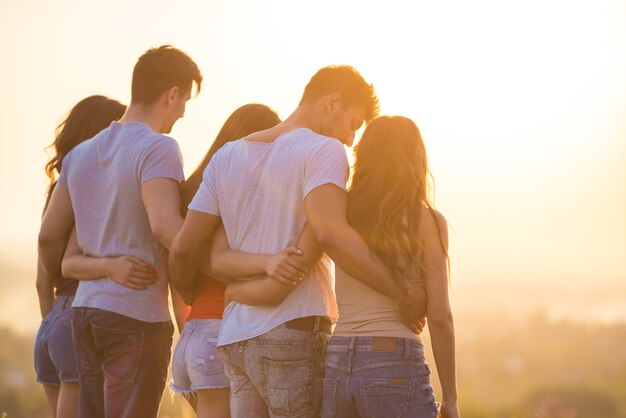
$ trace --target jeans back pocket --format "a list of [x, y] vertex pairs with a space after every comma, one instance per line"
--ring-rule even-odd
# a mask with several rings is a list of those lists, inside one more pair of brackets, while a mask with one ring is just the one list
[[105, 375], [109, 380], [119, 383], [131, 383], [134, 381], [141, 359], [144, 346], [144, 333], [140, 331], [124, 329], [116, 329], [103, 327], [92, 324], [92, 330], [95, 343], [104, 350], [104, 360], [102, 364], [102, 368]]
[[425, 417], [429, 415], [424, 415], [419, 412], [420, 404], [424, 406], [424, 399], [418, 399], [421, 397], [418, 388], [421, 384], [417, 378], [405, 379], [371, 378], [373, 379], [362, 379], [360, 387], [360, 395], [363, 406], [369, 418], [374, 418], [387, 417], [392, 418]]
[[314, 401], [313, 396], [313, 359], [307, 359], [296, 361], [275, 361], [265, 358], [261, 358], [262, 365], [263, 385], [267, 401], [273, 415], [282, 415], [291, 416], [300, 414], [313, 407]]

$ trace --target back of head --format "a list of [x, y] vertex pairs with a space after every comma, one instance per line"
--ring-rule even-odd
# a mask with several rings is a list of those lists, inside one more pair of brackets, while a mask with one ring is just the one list
[[376, 94], [372, 85], [368, 83], [354, 67], [346, 65], [332, 65], [320, 69], [311, 79], [305, 88], [300, 104], [306, 104], [314, 102], [319, 99], [330, 94], [340, 93], [343, 106], [363, 106], [366, 110], [366, 115], [365, 119], [368, 123], [379, 114], [379, 103]]
[[138, 59], [133, 72], [131, 92], [131, 104], [150, 105], [154, 104], [162, 95], [173, 87], [178, 87], [180, 91], [189, 91], [195, 82], [196, 93], [200, 92], [203, 78], [197, 64], [184, 52], [169, 45], [164, 45], [157, 48], [152, 48], [148, 50]]
[[262, 104], [246, 104], [233, 112], [226, 121], [217, 135], [214, 142], [201, 162], [190, 176], [181, 187], [181, 195], [183, 214], [196, 192], [202, 180], [203, 173], [211, 158], [225, 143], [242, 138], [253, 133], [273, 127], [279, 124], [281, 120], [275, 111], [267, 106]]
[[115, 100], [99, 95], [95, 95], [86, 98], [77, 103], [70, 111], [65, 119], [56, 128], [55, 141], [49, 146], [53, 151], [53, 156], [46, 165], [45, 169], [50, 182], [48, 193], [48, 201], [57, 176], [61, 172], [63, 158], [77, 145], [86, 140], [91, 138], [110, 125], [112, 121], [120, 120], [126, 110], [126, 106]]
[[382, 260], [394, 277], [401, 281], [408, 274], [407, 263], [419, 263], [419, 221], [423, 205], [429, 206], [426, 188], [426, 178], [428, 171], [425, 148], [418, 127], [408, 118], [397, 116], [384, 116], [376, 119], [367, 127], [354, 151], [355, 156], [354, 173], [348, 195], [348, 221], [361, 235], [375, 254]]

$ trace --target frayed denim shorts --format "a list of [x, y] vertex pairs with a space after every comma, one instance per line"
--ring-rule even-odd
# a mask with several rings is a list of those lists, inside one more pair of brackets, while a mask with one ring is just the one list
[[206, 389], [230, 388], [229, 380], [224, 373], [224, 367], [216, 347], [217, 340], [221, 324], [221, 319], [192, 319], [186, 322], [174, 353], [172, 367], [173, 382], [171, 386], [173, 391], [185, 394]]
[[354, 337], [332, 336], [327, 349], [323, 385], [323, 395], [322, 418], [384, 418], [388, 417], [409, 418], [435, 418], [439, 412], [429, 377], [430, 373], [429, 365], [425, 362], [423, 345], [420, 339], [411, 339], [388, 337]]
[[58, 385], [62, 382], [78, 382], [78, 375], [76, 365], [71, 326], [72, 322], [72, 311], [71, 307], [74, 296], [58, 296], [55, 300], [52, 309], [43, 320], [37, 334], [34, 347], [34, 362], [37, 382], [48, 385]]

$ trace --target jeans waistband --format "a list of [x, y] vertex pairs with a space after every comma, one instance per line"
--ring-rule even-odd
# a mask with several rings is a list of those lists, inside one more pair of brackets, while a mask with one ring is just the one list
[[345, 352], [351, 355], [357, 352], [393, 352], [403, 354], [407, 357], [412, 353], [423, 353], [423, 345], [421, 339], [414, 339], [394, 337], [384, 337], [370, 336], [356, 337], [332, 336], [327, 347], [327, 352]]
[[331, 321], [327, 318], [319, 316], [307, 316], [309, 317], [304, 317], [293, 319], [284, 323], [284, 327], [287, 329], [295, 329], [305, 331], [314, 332], [321, 331], [331, 335], [332, 325]]
[[60, 311], [71, 309], [73, 300], [74, 300], [74, 295], [69, 295], [71, 296], [58, 296], [56, 297], [54, 302], [53, 309], [56, 309]]
[[185, 327], [192, 330], [205, 331], [215, 332], [216, 334], [219, 333], [222, 321], [221, 319], [191, 319], [185, 322]]

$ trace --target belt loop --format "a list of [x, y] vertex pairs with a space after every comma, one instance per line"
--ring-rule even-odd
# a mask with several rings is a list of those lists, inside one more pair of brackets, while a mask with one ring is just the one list
[[408, 338], [403, 338], [404, 342], [404, 359], [406, 360], [410, 360], [411, 356], [411, 340]]
[[63, 296], [64, 299], [63, 304], [61, 310], [65, 310], [66, 308], [66, 306], [69, 300], [69, 297], [67, 296]]
[[321, 318], [320, 316], [316, 316], [315, 319], [314, 328], [313, 330], [314, 334], [317, 334], [319, 330], [320, 326], [320, 322]]
[[349, 337], [350, 339], [348, 347], [348, 354], [351, 358], [353, 356], [355, 351], [356, 341], [357, 337]]

